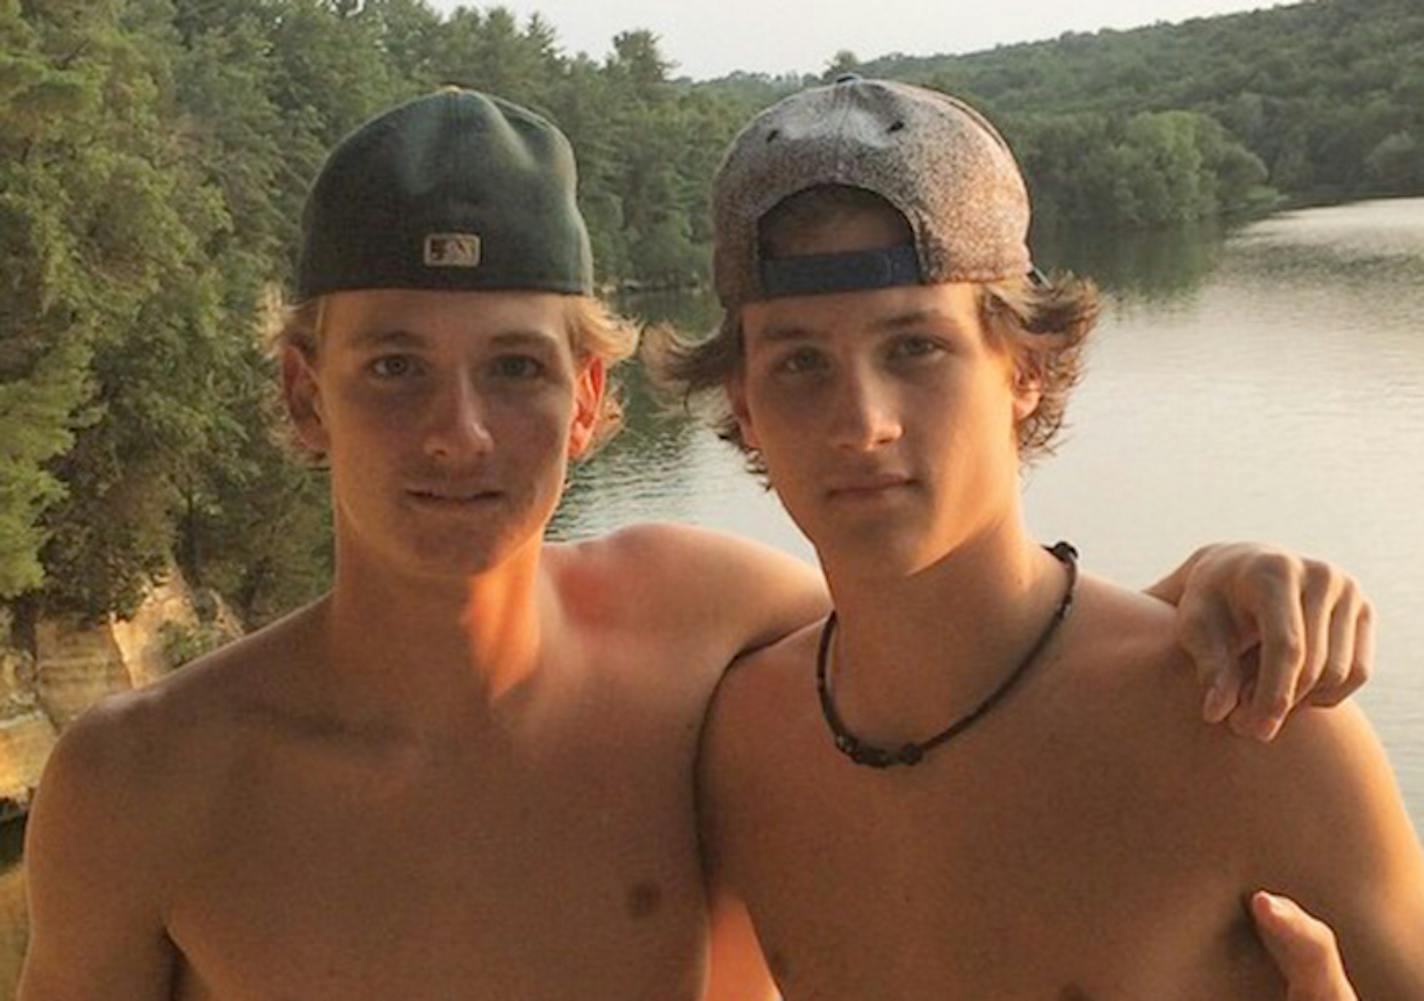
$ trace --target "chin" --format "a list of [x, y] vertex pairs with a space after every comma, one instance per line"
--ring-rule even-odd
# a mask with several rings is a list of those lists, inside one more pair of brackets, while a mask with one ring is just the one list
[[416, 577], [435, 579], [466, 579], [491, 572], [512, 559], [532, 541], [539, 541], [538, 527], [501, 518], [478, 523], [432, 525], [428, 524], [397, 523], [385, 537], [381, 545], [390, 560], [398, 564], [402, 571]]
[[935, 564], [942, 552], [926, 543], [923, 537], [907, 532], [904, 526], [888, 526], [885, 531], [858, 530], [820, 533], [821, 544], [815, 544], [819, 559], [827, 574], [843, 574], [865, 579], [901, 580], [913, 576]]

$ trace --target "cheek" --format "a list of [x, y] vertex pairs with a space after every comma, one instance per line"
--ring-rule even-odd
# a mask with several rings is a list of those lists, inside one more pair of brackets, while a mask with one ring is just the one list
[[824, 424], [818, 416], [824, 412], [825, 401], [820, 399], [815, 387], [807, 384], [780, 384], [768, 376], [749, 379], [745, 386], [744, 407], [749, 419], [750, 427], [757, 437], [774, 443], [779, 440], [801, 438]]
[[[526, 456], [561, 452], [569, 439], [576, 406], [568, 387], [551, 388], [519, 395], [497, 396], [488, 401], [485, 410], [485, 420], [498, 448], [501, 443]], [[550, 454], [551, 459], [560, 457]]]
[[418, 407], [410, 396], [374, 393], [356, 386], [345, 386], [326, 395], [325, 420], [333, 451], [350, 451], [359, 459], [362, 454], [372, 451], [370, 446], [377, 442], [394, 442], [414, 424]]

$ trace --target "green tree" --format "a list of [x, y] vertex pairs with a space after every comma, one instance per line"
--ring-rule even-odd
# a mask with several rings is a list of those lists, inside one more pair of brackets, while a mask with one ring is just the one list
[[1424, 144], [1419, 141], [1411, 131], [1395, 132], [1381, 140], [1365, 158], [1364, 167], [1367, 175], [1381, 194], [1405, 194], [1424, 189]]
[[47, 464], [72, 446], [74, 432], [91, 419], [84, 406], [90, 395], [88, 330], [79, 316], [84, 299], [83, 274], [76, 261], [77, 238], [69, 223], [63, 196], [62, 163], [54, 162], [53, 150], [73, 122], [87, 118], [97, 100], [92, 81], [79, 71], [58, 64], [44, 51], [41, 35], [22, 17], [18, 0], [0, 0], [0, 213], [0, 598], [13, 598], [44, 583], [40, 550], [48, 535], [41, 518], [65, 496], [65, 487]]
[[862, 64], [855, 54], [849, 50], [843, 49], [836, 52], [827, 64], [821, 75], [822, 82], [829, 83], [844, 75], [851, 73], [860, 73], [862, 69]]

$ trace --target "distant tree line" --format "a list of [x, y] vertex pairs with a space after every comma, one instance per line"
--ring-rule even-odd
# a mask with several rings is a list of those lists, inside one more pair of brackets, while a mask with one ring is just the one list
[[[330, 572], [324, 480], [290, 459], [272, 435], [274, 375], [258, 335], [264, 304], [291, 276], [301, 202], [327, 148], [375, 111], [448, 82], [489, 90], [541, 110], [567, 131], [580, 157], [581, 195], [605, 285], [678, 286], [705, 276], [709, 250], [707, 187], [721, 150], [747, 115], [807, 80], [744, 75], [698, 84], [677, 78], [649, 31], [620, 32], [603, 59], [562, 52], [553, 27], [537, 16], [522, 24], [502, 8], [436, 13], [422, 0], [0, 0], [0, 600], [23, 647], [42, 614], [125, 615], [175, 559], [195, 582], [216, 588], [254, 625], [320, 590]], [[1050, 225], [1141, 226], [1251, 213], [1278, 201], [1424, 193], [1424, 8], [1416, 0], [1323, 0], [1293, 8], [934, 59], [890, 57], [861, 65], [851, 53], [836, 54], [826, 74], [855, 69], [938, 85], [980, 104], [1005, 126], [1030, 175], [1040, 218]]]
[[[1365, 198], [1424, 194], [1424, 4], [1416, 0], [1319, 0], [1290, 6], [1129, 30], [1064, 35], [1053, 41], [1011, 45], [969, 55], [921, 57], [890, 55], [861, 63], [850, 51], [836, 54], [826, 74], [852, 71], [928, 84], [965, 98], [999, 122], [1019, 153], [1045, 223], [1129, 227], [1252, 213], [1277, 203], [1304, 205]], [[760, 107], [806, 82], [802, 78], [735, 74], [700, 86], [750, 107]]]

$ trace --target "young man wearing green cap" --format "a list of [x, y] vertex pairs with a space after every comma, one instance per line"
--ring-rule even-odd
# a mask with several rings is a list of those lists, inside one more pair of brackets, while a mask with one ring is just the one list
[[[1380, 747], [1357, 709], [1295, 715], [1271, 748], [1226, 738], [1201, 725], [1190, 668], [1172, 640], [1170, 608], [1079, 571], [1072, 545], [1039, 546], [1021, 514], [1019, 467], [1054, 438], [1098, 305], [1092, 285], [1072, 278], [1044, 279], [1028, 259], [1028, 196], [1009, 148], [982, 115], [948, 96], [898, 83], [850, 79], [790, 97], [753, 119], [728, 150], [714, 188], [716, 286], [727, 315], [714, 341], [662, 346], [663, 373], [687, 390], [727, 391], [725, 432], [761, 464], [789, 513], [815, 545], [835, 606], [829, 617], [750, 657], [726, 675], [709, 716], [701, 767], [706, 847], [716, 872], [741, 893], [786, 1001], [994, 999], [1249, 1001], [1286, 996], [1270, 957], [1253, 935], [1244, 900], [1281, 956], [1280, 920], [1301, 915], [1259, 888], [1287, 891], [1333, 924], [1352, 977], [1366, 999], [1424, 998], [1424, 859]], [[1337, 965], [1326, 995], [1293, 984], [1290, 998], [1350, 996]]]
[[[566, 140], [542, 118], [495, 98], [453, 89], [399, 107], [366, 124], [332, 152], [306, 206], [298, 300], [281, 335], [285, 396], [301, 443], [328, 463], [335, 516], [336, 577], [326, 598], [142, 691], [108, 701], [69, 729], [51, 759], [32, 813], [27, 854], [34, 931], [20, 992], [25, 1001], [113, 998], [326, 999], [699, 998], [708, 966], [708, 918], [694, 807], [694, 763], [705, 706], [727, 662], [821, 615], [825, 593], [809, 567], [755, 545], [677, 526], [643, 526], [574, 545], [546, 545], [541, 536], [563, 488], [567, 462], [585, 453], [613, 420], [605, 368], [631, 348], [631, 336], [593, 300], [588, 240], [574, 202], [574, 165]], [[1333, 699], [1358, 681], [1357, 658], [1321, 625], [1339, 619], [1352, 639], [1364, 606], [1344, 576], [1324, 570], [1297, 586], [1298, 563], [1229, 549], [1193, 562], [1167, 584], [1208, 625], [1218, 603], [1261, 621], [1266, 645], [1312, 642], [1313, 653], [1268, 664], [1262, 683]], [[749, 997], [740, 967], [713, 962], [716, 997]], [[1282, 586], [1259, 603], [1232, 590], [1264, 578]], [[1221, 645], [1232, 633], [1204, 629]]]

